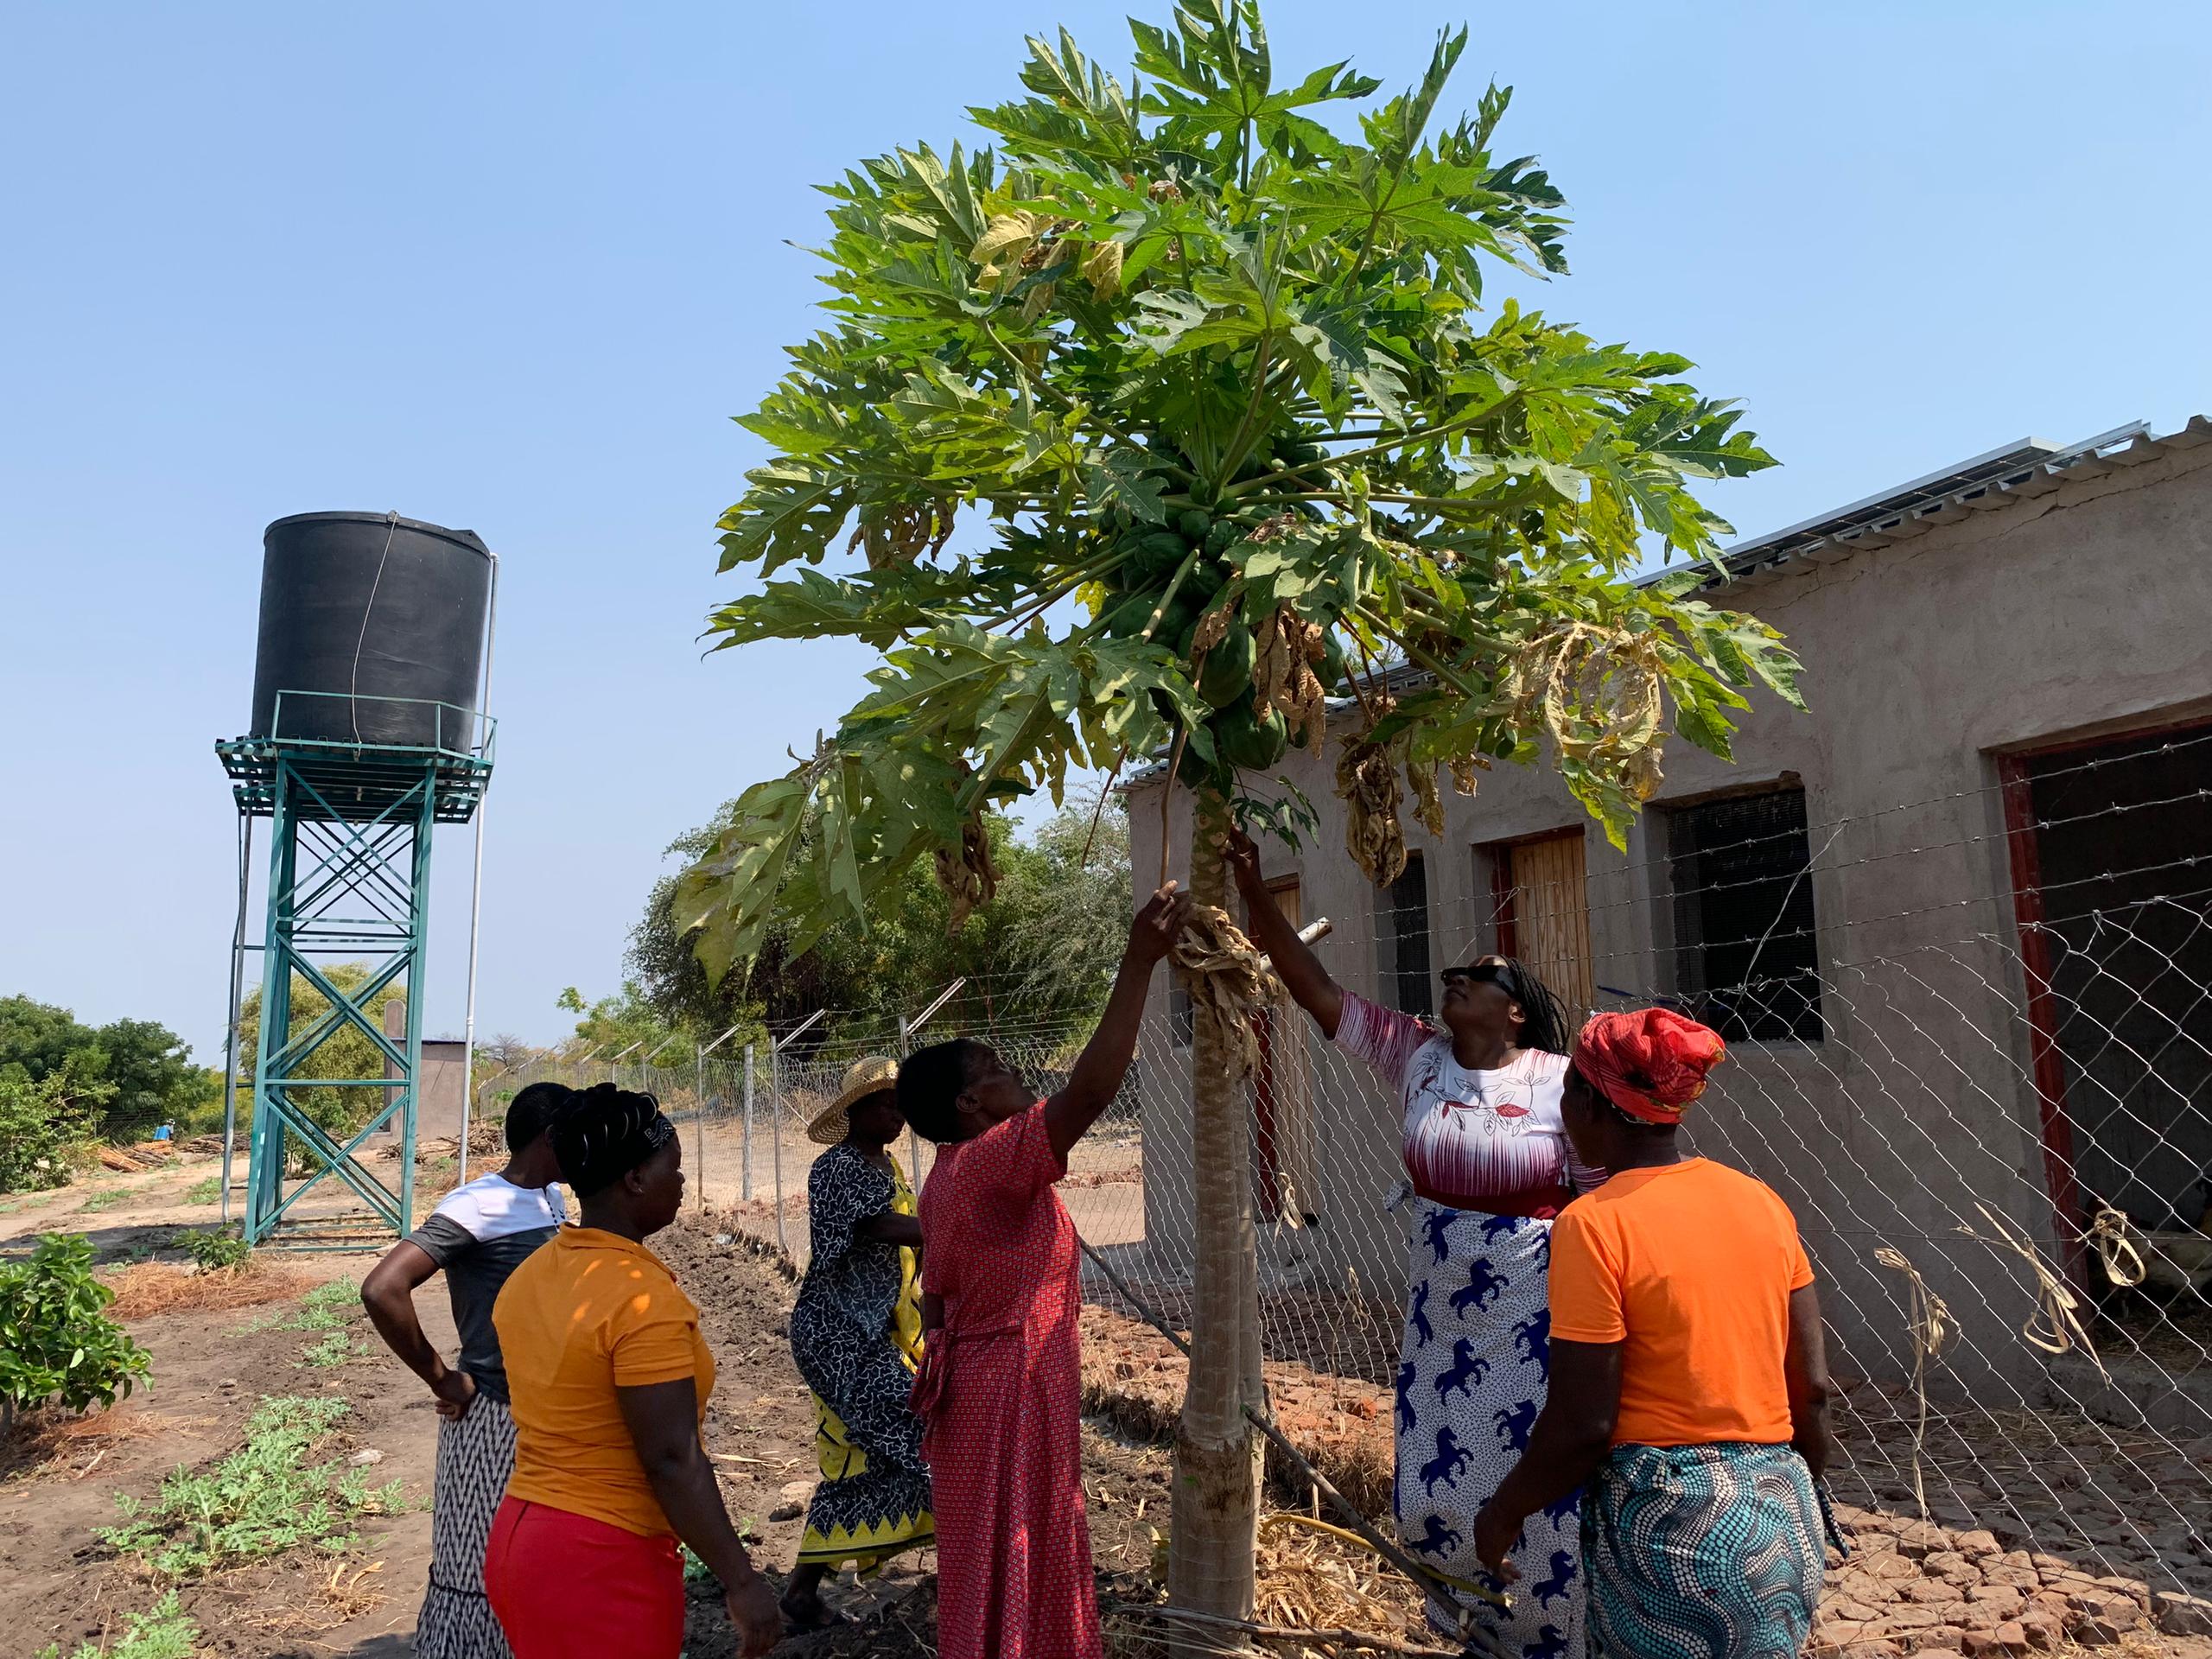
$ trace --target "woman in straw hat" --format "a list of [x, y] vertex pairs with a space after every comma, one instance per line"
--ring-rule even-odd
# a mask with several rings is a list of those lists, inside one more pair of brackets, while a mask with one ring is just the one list
[[913, 1196], [887, 1148], [905, 1126], [895, 1100], [897, 1065], [889, 1058], [869, 1057], [849, 1067], [838, 1096], [809, 1122], [809, 1137], [830, 1148], [817, 1159], [809, 1179], [810, 1257], [789, 1326], [795, 1361], [815, 1397], [817, 1454], [822, 1479], [810, 1507], [797, 1563], [781, 1605], [795, 1632], [837, 1623], [822, 1602], [818, 1590], [824, 1573], [849, 1563], [866, 1574], [899, 1551], [933, 1540], [930, 1477], [920, 1447], [922, 1426], [907, 1402], [922, 1348], [917, 1260], [923, 1242]]

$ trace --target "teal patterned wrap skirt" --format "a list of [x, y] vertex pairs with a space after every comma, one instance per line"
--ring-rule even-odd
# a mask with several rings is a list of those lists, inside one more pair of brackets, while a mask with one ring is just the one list
[[1790, 1446], [1737, 1443], [1662, 1447], [1631, 1444], [1616, 1446], [1586, 1489], [1580, 1529], [1589, 1648], [1593, 1659], [1793, 1659], [1807, 1643], [1824, 1578], [1825, 1515], [1806, 1464]]

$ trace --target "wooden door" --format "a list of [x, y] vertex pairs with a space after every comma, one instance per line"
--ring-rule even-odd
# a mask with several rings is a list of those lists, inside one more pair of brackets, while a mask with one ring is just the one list
[[1512, 844], [1503, 849], [1498, 866], [1500, 879], [1499, 934], [1501, 952], [1525, 962], [1566, 1005], [1571, 1020], [1578, 1022], [1590, 1012], [1595, 995], [1589, 931], [1583, 831], [1578, 827], [1551, 836]]

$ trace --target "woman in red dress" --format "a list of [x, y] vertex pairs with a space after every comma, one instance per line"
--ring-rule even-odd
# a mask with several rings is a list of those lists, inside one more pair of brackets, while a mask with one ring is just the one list
[[1042, 1102], [988, 1046], [963, 1038], [918, 1051], [900, 1065], [897, 1101], [907, 1122], [941, 1148], [918, 1204], [924, 1236], [923, 1291], [943, 1325], [929, 1332], [914, 1402], [925, 1421], [924, 1448], [931, 1465], [939, 1569], [938, 1617], [940, 1659], [1098, 1659], [1103, 1653], [1080, 1472], [1079, 1257], [1076, 1230], [1055, 1191], [1072, 1147], [1114, 1099], [1133, 1057], [1150, 974], [1185, 925], [1191, 901], [1168, 883], [1138, 913], [1104, 1015], [1060, 1092]]

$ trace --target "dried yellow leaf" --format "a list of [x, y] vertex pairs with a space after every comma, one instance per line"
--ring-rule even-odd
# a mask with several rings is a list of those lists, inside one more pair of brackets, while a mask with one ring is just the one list
[[981, 266], [994, 266], [1007, 263], [1018, 263], [1039, 234], [1039, 222], [1036, 215], [1023, 209], [994, 217], [969, 254], [971, 260]]
[[1112, 299], [1121, 291], [1124, 251], [1123, 245], [1116, 239], [1097, 244], [1082, 262], [1081, 272], [1091, 283], [1095, 298], [1102, 301]]

